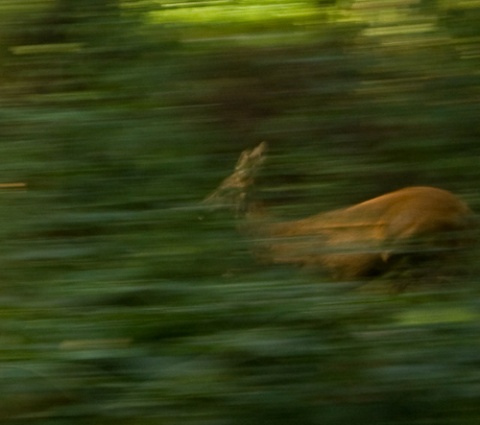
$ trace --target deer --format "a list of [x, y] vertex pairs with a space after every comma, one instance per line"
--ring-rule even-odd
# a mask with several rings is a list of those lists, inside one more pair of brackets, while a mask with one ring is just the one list
[[263, 142], [254, 148], [242, 152], [231, 175], [224, 179], [218, 187], [203, 200], [203, 204], [213, 207], [226, 207], [233, 211], [235, 218], [240, 220], [238, 229], [252, 239], [255, 247], [254, 252], [261, 261], [276, 264], [290, 264], [324, 270], [335, 279], [339, 280], [364, 278], [384, 272], [400, 258], [407, 256], [421, 256], [427, 254], [442, 255], [466, 246], [466, 237], [474, 224], [474, 214], [467, 204], [451, 192], [436, 187], [422, 186], [406, 187], [348, 207], [320, 213], [305, 218], [287, 221], [280, 221], [272, 219], [255, 197], [255, 186], [256, 178], [266, 159], [267, 143]]

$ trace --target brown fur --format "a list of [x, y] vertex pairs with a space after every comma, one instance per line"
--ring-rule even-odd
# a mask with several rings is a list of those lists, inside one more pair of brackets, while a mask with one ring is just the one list
[[264, 142], [255, 148], [242, 153], [232, 175], [226, 178], [215, 192], [206, 198], [205, 202], [209, 204], [226, 205], [234, 209], [238, 217], [244, 217], [240, 228], [255, 240], [257, 253], [263, 260], [275, 263], [289, 263], [323, 268], [338, 278], [354, 278], [372, 274], [376, 270], [385, 268], [392, 260], [400, 255], [415, 255], [447, 252], [463, 244], [465, 233], [472, 227], [473, 213], [463, 201], [448, 191], [432, 187], [409, 187], [380, 196], [350, 207], [319, 214], [295, 221], [272, 222], [261, 208], [251, 200], [251, 192], [258, 170], [265, 158], [266, 144]]

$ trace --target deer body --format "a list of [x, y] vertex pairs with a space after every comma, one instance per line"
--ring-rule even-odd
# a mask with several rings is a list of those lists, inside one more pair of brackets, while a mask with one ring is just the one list
[[231, 206], [244, 219], [240, 227], [254, 239], [259, 257], [265, 261], [276, 263], [286, 263], [324, 268], [337, 278], [354, 278], [368, 275], [385, 266], [395, 257], [404, 254], [413, 254], [423, 251], [447, 251], [462, 243], [463, 233], [471, 227], [473, 213], [465, 203], [450, 192], [432, 187], [409, 187], [386, 194], [349, 207], [315, 215], [299, 220], [274, 222], [253, 202], [250, 194], [258, 168], [263, 163], [266, 144], [262, 143], [257, 148], [243, 152], [232, 175], [223, 181], [219, 188], [207, 198], [206, 202]]

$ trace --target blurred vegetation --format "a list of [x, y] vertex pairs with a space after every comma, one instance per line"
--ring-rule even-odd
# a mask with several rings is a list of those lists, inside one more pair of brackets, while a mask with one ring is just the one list
[[480, 152], [478, 120], [480, 89], [480, 0], [320, 0], [289, 1], [271, 0], [153, 1], [130, 0], [4, 0], [0, 5], [0, 155], [0, 183], [24, 182], [27, 188], [1, 187], [1, 231], [0, 419], [2, 423], [77, 424], [342, 424], [478, 424], [480, 417], [480, 338], [480, 306], [475, 252], [465, 259], [464, 272], [444, 284], [418, 286], [392, 297], [388, 277], [355, 291], [346, 291], [346, 285], [295, 270], [256, 264], [228, 216], [204, 213], [198, 202], [231, 171], [240, 151], [266, 139], [272, 152], [261, 179], [262, 194], [279, 216], [298, 217], [356, 202], [409, 184], [436, 185], [456, 192], [479, 212]]

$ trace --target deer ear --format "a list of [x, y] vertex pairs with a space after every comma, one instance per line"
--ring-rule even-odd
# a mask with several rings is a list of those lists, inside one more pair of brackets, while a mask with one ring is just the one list
[[267, 143], [263, 140], [258, 146], [253, 149], [246, 149], [241, 153], [234, 170], [238, 170], [246, 167], [252, 159], [256, 161], [257, 159], [262, 158], [268, 147]]
[[255, 157], [259, 157], [263, 155], [264, 155], [267, 150], [268, 146], [267, 142], [263, 141], [257, 146], [257, 147], [252, 150], [250, 156]]
[[235, 171], [236, 170], [243, 168], [247, 162], [251, 154], [251, 152], [250, 150], [246, 150], [241, 153], [239, 158], [235, 167]]

